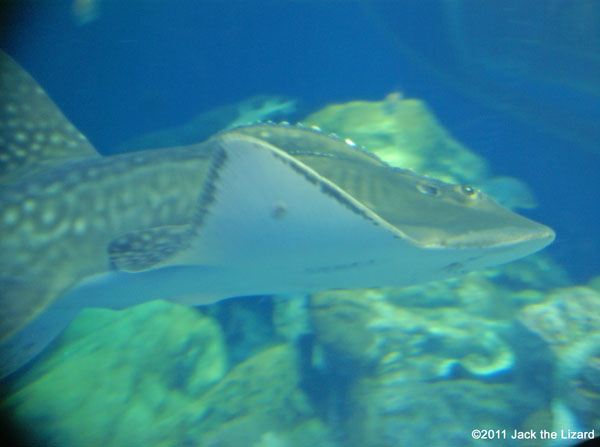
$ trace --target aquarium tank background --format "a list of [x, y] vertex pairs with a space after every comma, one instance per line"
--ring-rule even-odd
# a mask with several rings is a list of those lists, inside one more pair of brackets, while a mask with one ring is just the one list
[[[50, 446], [123, 446], [290, 447], [319, 446], [377, 447], [419, 445], [573, 446], [600, 432], [600, 2], [577, 0], [477, 2], [473, 1], [314, 0], [174, 1], [57, 0], [1, 2], [0, 46], [41, 85], [53, 102], [103, 156], [198, 143], [223, 130], [263, 121], [302, 123], [364, 147], [389, 165], [485, 191], [501, 204], [556, 230], [556, 241], [541, 252], [515, 262], [445, 280], [406, 287], [324, 291], [277, 296], [234, 296], [211, 305], [193, 307], [157, 300], [120, 310], [85, 309], [39, 357], [1, 381], [2, 442]], [[11, 281], [0, 271], [2, 288]]]

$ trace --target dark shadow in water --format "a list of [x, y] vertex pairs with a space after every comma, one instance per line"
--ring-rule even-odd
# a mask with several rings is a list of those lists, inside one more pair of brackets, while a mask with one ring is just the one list
[[[366, 1], [361, 2], [371, 22], [403, 57], [443, 84], [493, 109], [504, 113], [542, 131], [596, 152], [600, 152], [600, 127], [598, 123], [600, 110], [600, 2], [577, 2], [556, 0], [548, 2], [526, 2], [512, 0], [482, 5], [478, 2], [458, 1], [440, 1], [403, 2], [401, 8], [396, 1]], [[422, 39], [425, 31], [432, 34], [430, 39]]]

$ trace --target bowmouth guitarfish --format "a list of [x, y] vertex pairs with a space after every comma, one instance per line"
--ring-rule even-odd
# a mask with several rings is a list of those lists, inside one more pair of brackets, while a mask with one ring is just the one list
[[332, 289], [405, 285], [441, 279], [473, 270], [508, 262], [540, 250], [554, 239], [553, 230], [507, 210], [470, 186], [453, 185], [390, 166], [352, 143], [303, 126], [256, 124], [222, 132], [199, 144], [103, 157], [65, 117], [37, 83], [7, 55], [1, 53], [0, 64], [0, 375], [7, 375], [35, 356], [85, 307], [121, 308], [156, 298], [199, 305], [234, 296], [304, 292]]

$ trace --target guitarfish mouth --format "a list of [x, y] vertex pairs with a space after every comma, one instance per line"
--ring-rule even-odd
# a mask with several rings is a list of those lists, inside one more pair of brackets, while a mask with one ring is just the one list
[[537, 251], [552, 243], [555, 238], [555, 232], [550, 228], [543, 225], [532, 222], [536, 224], [530, 228], [510, 227], [502, 228], [500, 231], [496, 229], [475, 231], [455, 236], [444, 241], [441, 245], [446, 248], [500, 248], [504, 247], [508, 248], [518, 245], [529, 245], [533, 251]]

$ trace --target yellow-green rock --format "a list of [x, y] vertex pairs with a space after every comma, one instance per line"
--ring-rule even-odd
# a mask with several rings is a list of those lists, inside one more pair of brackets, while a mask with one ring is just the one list
[[313, 324], [316, 336], [320, 343], [330, 349], [336, 350], [338, 354], [355, 362], [364, 365], [370, 362], [376, 354], [374, 350], [376, 341], [375, 334], [368, 329], [369, 323], [376, 315], [369, 300], [368, 291], [347, 291], [342, 290], [317, 293], [311, 297], [310, 307]]
[[2, 406], [15, 417], [18, 423], [40, 438], [44, 445], [68, 446], [89, 445], [151, 445], [164, 436], [165, 428], [160, 422], [195, 397], [199, 396], [226, 373], [226, 355], [221, 330], [215, 321], [191, 308], [160, 301], [155, 301], [121, 311], [90, 309], [83, 311], [57, 342], [51, 351], [36, 363], [31, 370], [13, 384]]
[[263, 445], [268, 441], [286, 439], [295, 428], [314, 417], [313, 411], [306, 397], [299, 387], [300, 377], [296, 359], [297, 353], [291, 344], [281, 344], [268, 349], [235, 366], [221, 381], [213, 386], [206, 394], [189, 405], [186, 410], [173, 417], [180, 421], [178, 435], [181, 445], [186, 441], [190, 445], [240, 446]]
[[535, 333], [552, 346], [555, 350], [559, 350], [580, 340], [589, 337], [594, 334], [600, 334], [600, 292], [588, 287], [576, 286], [577, 287], [561, 288], [553, 290], [545, 301], [527, 306], [520, 312], [519, 319], [528, 329]]
[[554, 395], [568, 406], [569, 411], [576, 415], [579, 422], [586, 427], [597, 427], [600, 421], [600, 292], [592, 288], [580, 286], [552, 290], [546, 301], [524, 307], [518, 316], [521, 323], [548, 345], [556, 356], [554, 380]]

